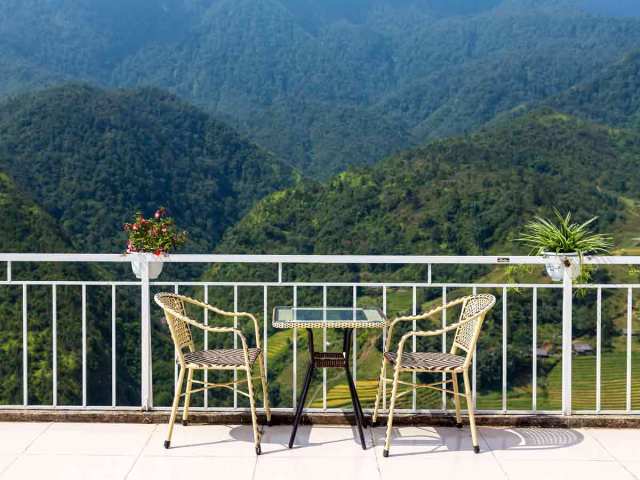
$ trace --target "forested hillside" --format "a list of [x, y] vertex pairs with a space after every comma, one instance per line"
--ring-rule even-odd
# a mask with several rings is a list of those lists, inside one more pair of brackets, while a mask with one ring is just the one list
[[[28, 400], [30, 404], [52, 404], [53, 359], [52, 286], [45, 286], [13, 284], [2, 288], [0, 294], [0, 402], [7, 404], [23, 404], [22, 366], [23, 344], [22, 328], [23, 316], [23, 294], [27, 294], [28, 330], [27, 344]], [[50, 253], [74, 252], [75, 249], [57, 221], [26, 197], [5, 174], [0, 173], [0, 232], [0, 251], [21, 253], [31, 251]], [[80, 287], [57, 285], [57, 320], [58, 405], [78, 404], [82, 402], [81, 381], [81, 324]], [[110, 350], [107, 346], [111, 334], [109, 321], [110, 301], [107, 289], [88, 288], [87, 370], [92, 373], [88, 379], [88, 401], [94, 404], [107, 404], [111, 397], [109, 374]], [[122, 299], [119, 312], [117, 345], [121, 356], [117, 363], [117, 374], [120, 379], [118, 394], [123, 405], [137, 402], [139, 381], [136, 377], [139, 367], [138, 356], [134, 355], [139, 327], [134, 315], [130, 299]], [[106, 277], [98, 267], [77, 264], [55, 263], [13, 263], [12, 274], [13, 280], [99, 280]], [[2, 265], [2, 277], [7, 274]]]
[[619, 127], [640, 127], [640, 50], [628, 55], [621, 61], [607, 69], [596, 79], [592, 82], [575, 86], [566, 92], [545, 102], [555, 109], [601, 123]]
[[228, 232], [218, 250], [235, 252], [331, 254], [479, 254], [513, 252], [514, 231], [534, 214], [548, 214], [553, 206], [562, 210], [573, 210], [580, 217], [599, 215], [601, 228], [608, 229], [625, 214], [618, 195], [636, 196], [640, 191], [640, 177], [625, 174], [636, 169], [640, 152], [640, 138], [634, 133], [597, 126], [575, 118], [549, 110], [542, 110], [518, 119], [509, 125], [464, 137], [439, 140], [383, 161], [371, 168], [349, 170], [325, 183], [307, 183], [272, 195], [263, 200], [235, 227]]
[[[121, 227], [138, 209], [150, 215], [160, 205], [167, 207], [176, 218], [179, 225], [190, 232], [190, 251], [210, 252], [226, 227], [234, 223], [260, 198], [270, 192], [291, 184], [294, 172], [267, 152], [250, 143], [231, 128], [169, 94], [155, 89], [128, 91], [107, 91], [81, 85], [69, 85], [17, 97], [0, 105], [0, 170], [11, 176], [21, 190], [27, 193], [60, 224], [77, 251], [106, 252], [122, 251], [125, 243]], [[21, 251], [54, 250], [25, 242]]]
[[[544, 108], [501, 126], [464, 137], [439, 140], [388, 159], [370, 168], [352, 169], [324, 183], [308, 182], [264, 198], [239, 224], [228, 231], [216, 251], [227, 253], [348, 254], [527, 254], [526, 249], [515, 241], [524, 223], [536, 215], [551, 215], [554, 208], [573, 212], [578, 219], [600, 216], [593, 228], [612, 233], [618, 246], [628, 241], [628, 231], [636, 231], [640, 217], [637, 200], [640, 189], [640, 178], [627, 174], [637, 169], [640, 152], [640, 136], [633, 132], [600, 126]], [[511, 388], [526, 389], [531, 362], [530, 293], [515, 293], [509, 299], [509, 345], [508, 376]], [[286, 278], [340, 281], [377, 280], [424, 280], [427, 272], [411, 267], [397, 269], [375, 266], [362, 267], [303, 266], [285, 271]], [[501, 289], [497, 290], [499, 302], [485, 329], [478, 368], [480, 389], [487, 394], [501, 385]], [[541, 293], [538, 341], [556, 343], [560, 321], [560, 295]], [[594, 334], [593, 295], [575, 300], [574, 337], [591, 341]], [[437, 281], [452, 280], [504, 279], [504, 272], [466, 266], [459, 269], [436, 268]], [[613, 350], [619, 317], [624, 319], [624, 300], [607, 294], [604, 347]], [[380, 342], [367, 333], [362, 335], [359, 353], [364, 357], [362, 377], [374, 383], [375, 367], [368, 368], [379, 355]], [[275, 358], [268, 365], [278, 381], [272, 383], [279, 396], [288, 399], [290, 366], [284, 353], [280, 363]], [[249, 266], [215, 266], [206, 278], [247, 278]], [[298, 304], [317, 305], [321, 300], [319, 289], [298, 289]], [[409, 293], [389, 291], [390, 310], [409, 312], [410, 302], [400, 299]], [[418, 301], [422, 308], [440, 300], [440, 288], [420, 290]], [[331, 289], [330, 305], [351, 305], [351, 290]], [[244, 308], [261, 309], [262, 292], [242, 293]], [[379, 293], [362, 288], [359, 303], [380, 306]], [[291, 304], [290, 292], [277, 290], [269, 304]], [[557, 364], [555, 356], [542, 365], [539, 380], [544, 385], [543, 377]], [[251, 273], [269, 279], [275, 275], [271, 268], [251, 269]], [[557, 408], [554, 398], [545, 392], [539, 392], [539, 401], [548, 401], [549, 408]], [[595, 272], [599, 281], [608, 282], [608, 272]], [[541, 271], [531, 272], [538, 281], [545, 281]], [[463, 293], [449, 290], [449, 299]], [[220, 294], [217, 301], [231, 300]], [[438, 406], [438, 397], [430, 399]], [[496, 404], [483, 404], [494, 409]]]
[[599, 72], [640, 46], [640, 18], [634, 17], [632, 7], [617, 8], [602, 0], [455, 0], [362, 0], [317, 2], [284, 0], [96, 0], [92, 2], [29, 0], [10, 0], [0, 3], [0, 95], [71, 80], [81, 80], [104, 86], [153, 86], [165, 88], [225, 119], [263, 146], [315, 177], [328, 177], [349, 165], [373, 162], [386, 155], [433, 138], [469, 132], [501, 113], [526, 102], [536, 102], [593, 79]]

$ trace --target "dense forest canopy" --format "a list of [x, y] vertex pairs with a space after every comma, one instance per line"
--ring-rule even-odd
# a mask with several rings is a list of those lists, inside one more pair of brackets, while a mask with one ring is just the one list
[[109, 87], [153, 86], [167, 89], [219, 116], [286, 161], [321, 179], [354, 164], [368, 163], [428, 139], [469, 132], [501, 113], [526, 102], [535, 102], [591, 79], [593, 75], [640, 45], [640, 19], [630, 16], [633, 6], [597, 0], [352, 0], [348, 1], [268, 0], [97, 0], [92, 2], [29, 0], [8, 0], [0, 4], [0, 94], [7, 94], [78, 79]]
[[[234, 223], [263, 195], [288, 185], [293, 181], [293, 171], [264, 150], [252, 144], [231, 128], [168, 93], [152, 89], [129, 91], [106, 91], [83, 85], [68, 85], [17, 97], [0, 105], [0, 168], [52, 216], [69, 235], [76, 249], [91, 252], [123, 252], [125, 243], [121, 227], [138, 210], [150, 216], [159, 205], [170, 209], [181, 227], [190, 231], [190, 251], [209, 252], [226, 227]], [[56, 250], [52, 246], [41, 246], [41, 251]], [[35, 250], [37, 245], [25, 246], [25, 250]]]
[[325, 183], [307, 182], [266, 197], [241, 221], [227, 232], [217, 250], [226, 252], [261, 253], [355, 254], [497, 254], [513, 251], [519, 247], [513, 241], [525, 221], [535, 215], [549, 215], [554, 207], [562, 211], [573, 210], [579, 218], [598, 214], [600, 228], [609, 229], [627, 215], [619, 196], [637, 198], [640, 193], [640, 177], [626, 174], [636, 168], [640, 156], [640, 136], [635, 132], [602, 127], [544, 108], [506, 124], [468, 136], [436, 141], [380, 162], [373, 167], [348, 170]]

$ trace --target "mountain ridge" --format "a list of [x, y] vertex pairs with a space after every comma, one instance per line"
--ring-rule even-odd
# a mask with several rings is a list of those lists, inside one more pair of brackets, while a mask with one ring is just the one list
[[[154, 86], [168, 90], [218, 116], [288, 162], [317, 178], [327, 178], [352, 164], [368, 164], [397, 151], [434, 138], [471, 132], [502, 112], [558, 94], [573, 85], [592, 80], [595, 73], [616, 61], [625, 52], [640, 48], [640, 18], [590, 15], [578, 1], [514, 0], [475, 2], [461, 0], [455, 3], [431, 0], [381, 1], [335, 2], [318, 6], [298, 2], [269, 0], [151, 1], [145, 11], [143, 0], [110, 2], [103, 0], [81, 5], [73, 1], [20, 0], [0, 4], [0, 48], [5, 64], [0, 85], [0, 95], [76, 79], [105, 87], [133, 87]], [[351, 134], [348, 144], [340, 139], [345, 130]], [[123, 9], [130, 15], [115, 15]], [[311, 8], [308, 18], [301, 14]]]
[[70, 235], [76, 248], [83, 251], [118, 251], [124, 243], [121, 227], [138, 209], [150, 215], [159, 205], [169, 208], [179, 224], [191, 232], [191, 250], [209, 251], [227, 226], [233, 223], [261, 196], [293, 182], [295, 173], [271, 154], [249, 142], [231, 128], [172, 95], [157, 89], [107, 91], [85, 85], [74, 84], [16, 97], [0, 105], [0, 169], [10, 175], [15, 182], [58, 221]]

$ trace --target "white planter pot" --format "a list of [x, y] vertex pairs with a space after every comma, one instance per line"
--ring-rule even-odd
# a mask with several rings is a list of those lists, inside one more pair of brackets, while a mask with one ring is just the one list
[[547, 273], [553, 281], [563, 281], [563, 271], [565, 267], [564, 264], [566, 260], [570, 263], [570, 271], [572, 280], [576, 280], [580, 276], [581, 268], [580, 257], [578, 253], [562, 253], [558, 254], [556, 253], [546, 252], [542, 255], [550, 261], [546, 265], [546, 269]]
[[132, 270], [134, 274], [138, 279], [142, 279], [144, 268], [144, 263], [148, 263], [149, 271], [149, 279], [152, 280], [158, 278], [163, 269], [164, 256], [158, 256], [152, 253], [143, 253], [135, 252], [127, 254], [130, 257], [131, 261]]

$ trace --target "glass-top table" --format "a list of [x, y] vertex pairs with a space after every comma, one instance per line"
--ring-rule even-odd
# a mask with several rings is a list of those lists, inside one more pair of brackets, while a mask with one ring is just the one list
[[[361, 443], [363, 449], [367, 449], [362, 426], [366, 427], [366, 421], [349, 366], [349, 360], [354, 328], [373, 328], [382, 329], [386, 324], [386, 317], [381, 310], [373, 308], [333, 308], [311, 307], [275, 307], [273, 313], [272, 325], [278, 329], [293, 328], [305, 328], [308, 334], [309, 364], [300, 397], [298, 401], [289, 444], [289, 448], [293, 447], [297, 430], [301, 417], [313, 374], [316, 368], [343, 368], [346, 375]], [[314, 352], [313, 329], [325, 329], [323, 328], [344, 329], [342, 352]]]
[[387, 319], [379, 309], [367, 308], [343, 308], [299, 307], [275, 307], [273, 317], [273, 326], [276, 328], [338, 328], [342, 329], [349, 328], [383, 328]]

